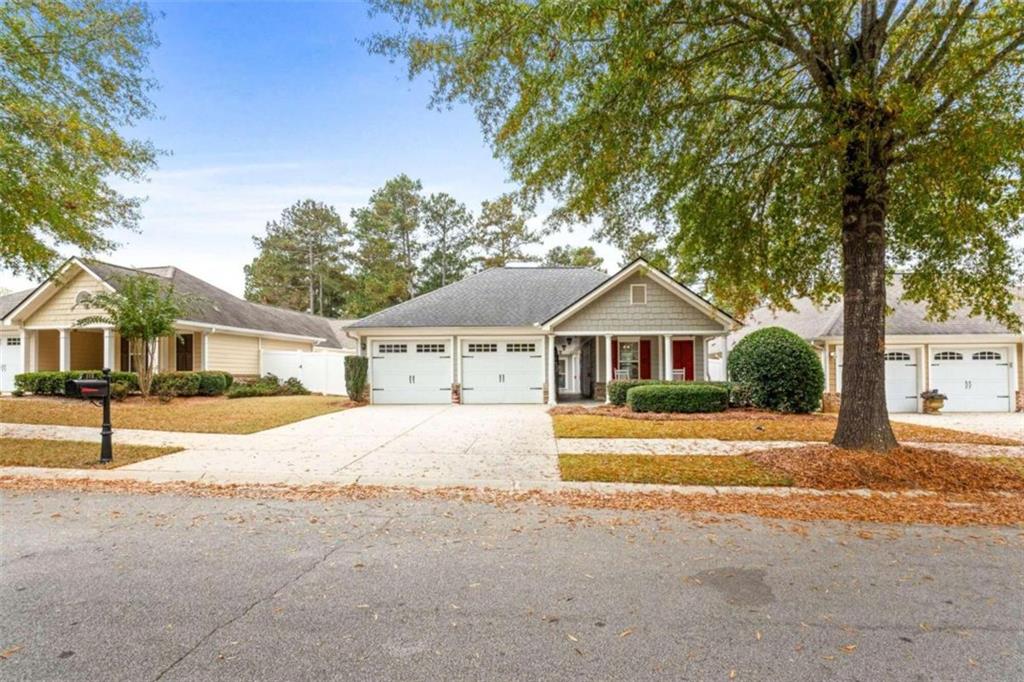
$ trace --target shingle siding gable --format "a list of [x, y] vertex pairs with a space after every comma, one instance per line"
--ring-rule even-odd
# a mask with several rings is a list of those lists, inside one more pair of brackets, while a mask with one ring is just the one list
[[[557, 333], [578, 332], [667, 331], [671, 330], [692, 331], [723, 331], [723, 325], [663, 286], [651, 277], [639, 273], [630, 277], [605, 293], [569, 318], [555, 327]], [[643, 304], [631, 304], [630, 287], [636, 284], [645, 284], [647, 289], [647, 302]]]

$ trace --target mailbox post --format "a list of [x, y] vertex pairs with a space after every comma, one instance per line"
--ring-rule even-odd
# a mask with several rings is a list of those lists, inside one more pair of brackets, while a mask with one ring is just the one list
[[112, 461], [112, 439], [111, 408], [110, 381], [111, 370], [108, 368], [103, 368], [103, 375], [106, 385], [106, 389], [104, 393], [102, 406], [103, 412], [103, 421], [101, 429], [101, 450], [100, 459], [101, 463], [108, 463]]
[[110, 411], [111, 391], [110, 369], [102, 369], [103, 379], [83, 379], [66, 381], [65, 394], [69, 396], [77, 396], [82, 399], [97, 400], [102, 400], [103, 419], [101, 429], [101, 440], [100, 463], [108, 463], [112, 461], [112, 436], [111, 415]]

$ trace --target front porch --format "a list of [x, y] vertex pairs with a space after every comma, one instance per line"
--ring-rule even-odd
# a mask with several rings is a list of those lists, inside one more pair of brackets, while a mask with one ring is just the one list
[[678, 332], [658, 334], [643, 333], [564, 335], [549, 336], [549, 380], [548, 403], [554, 405], [560, 402], [597, 401], [608, 401], [606, 386], [610, 380], [657, 379], [672, 381], [705, 381], [709, 379], [708, 362], [708, 342], [714, 338], [724, 338], [724, 334]]
[[[23, 371], [62, 371], [111, 369], [115, 371], [134, 371], [138, 360], [130, 355], [128, 342], [110, 328], [102, 327], [54, 327], [50, 328], [31, 328], [22, 330]], [[203, 369], [202, 346], [202, 332], [182, 329], [176, 336], [160, 338], [153, 345], [153, 363], [156, 371], [191, 371]]]

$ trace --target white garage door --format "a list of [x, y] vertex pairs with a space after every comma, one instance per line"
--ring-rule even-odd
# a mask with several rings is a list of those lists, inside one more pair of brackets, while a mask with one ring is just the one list
[[[885, 352], [885, 383], [887, 410], [891, 413], [918, 412], [918, 351], [914, 349], [895, 349]], [[837, 353], [836, 384], [841, 393], [843, 371], [843, 358], [842, 349], [838, 349]]]
[[903, 350], [893, 350], [885, 352], [885, 377], [887, 410], [891, 413], [918, 412], [918, 351], [913, 348]]
[[957, 348], [953, 349], [931, 349], [931, 387], [946, 395], [945, 412], [1001, 412], [1010, 410], [1010, 372], [1008, 348]]
[[452, 364], [450, 341], [422, 340], [372, 341], [371, 375], [372, 401], [378, 404], [442, 404], [451, 402]]
[[542, 339], [520, 340], [506, 340], [462, 341], [462, 401], [467, 404], [526, 403], [541, 403], [543, 399], [544, 368]]
[[16, 335], [0, 335], [0, 392], [11, 392], [14, 388], [14, 379], [15, 375], [22, 373], [23, 357], [20, 333]]

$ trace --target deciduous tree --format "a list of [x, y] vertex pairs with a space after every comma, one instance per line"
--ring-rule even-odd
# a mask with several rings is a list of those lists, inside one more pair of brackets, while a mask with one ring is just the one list
[[135, 228], [139, 217], [139, 200], [116, 189], [117, 181], [139, 181], [154, 163], [156, 151], [149, 142], [131, 138], [126, 132], [135, 123], [152, 115], [153, 106], [147, 95], [155, 83], [148, 75], [147, 51], [156, 45], [151, 16], [143, 3], [119, 0], [88, 0], [80, 3], [54, 0], [6, 0], [0, 4], [0, 265], [14, 272], [40, 276], [53, 268], [63, 246], [85, 254], [106, 250], [113, 246], [106, 235], [110, 228]]
[[91, 296], [88, 302], [88, 308], [104, 311], [100, 314], [84, 317], [76, 321], [76, 326], [85, 326], [98, 324], [109, 325], [124, 339], [128, 341], [130, 357], [138, 375], [140, 391], [145, 398], [149, 396], [154, 370], [154, 350], [158, 339], [174, 335], [176, 320], [187, 319], [189, 312], [203, 302], [199, 297], [177, 293], [171, 285], [154, 276], [139, 274], [118, 278], [115, 291], [98, 293]]
[[1021, 254], [1011, 241], [1022, 233], [1024, 143], [1024, 4], [1015, 0], [664, 0], [475, 3], [377, 0], [376, 6], [394, 15], [407, 29], [372, 42], [374, 50], [408, 58], [412, 75], [433, 71], [438, 105], [461, 99], [472, 103], [495, 150], [528, 193], [552, 192], [567, 220], [603, 219], [604, 237], [617, 242], [641, 225], [659, 226], [673, 249], [678, 274], [687, 279], [705, 275], [710, 293], [742, 314], [763, 301], [785, 307], [792, 297], [806, 295], [820, 301], [844, 295], [844, 394], [834, 443], [843, 447], [888, 450], [896, 444], [886, 413], [884, 379], [885, 289], [887, 273], [901, 269], [907, 298], [926, 301], [937, 318], [959, 307], [1017, 325], [1007, 284], [1020, 278]]

